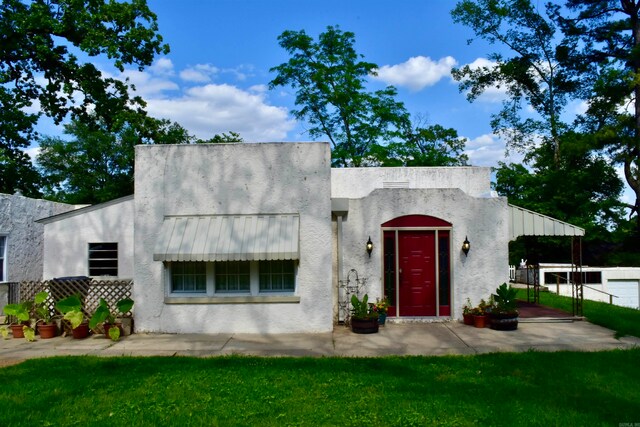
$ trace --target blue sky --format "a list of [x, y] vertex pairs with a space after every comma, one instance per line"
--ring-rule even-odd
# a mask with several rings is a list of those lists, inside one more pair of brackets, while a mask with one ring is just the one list
[[[451, 21], [450, 12], [456, 2], [439, 0], [390, 2], [386, 1], [273, 1], [239, 0], [195, 1], [148, 0], [149, 7], [158, 15], [159, 29], [172, 51], [142, 72], [128, 70], [125, 74], [148, 103], [148, 110], [152, 115], [177, 121], [197, 136], [205, 138], [221, 132], [237, 131], [248, 141], [307, 141], [311, 139], [304, 131], [304, 124], [296, 123], [289, 113], [294, 101], [294, 93], [285, 87], [269, 91], [267, 85], [274, 76], [268, 69], [288, 60], [287, 53], [278, 45], [277, 38], [284, 30], [304, 30], [314, 38], [330, 25], [338, 25], [342, 30], [355, 32], [357, 50], [365, 59], [380, 66], [379, 79], [371, 79], [370, 90], [376, 90], [392, 83], [398, 89], [399, 97], [412, 115], [422, 115], [429, 123], [455, 128], [460, 135], [468, 138], [467, 152], [473, 165], [494, 166], [504, 156], [504, 144], [490, 132], [489, 116], [499, 108], [499, 97], [489, 95], [470, 104], [450, 76], [450, 68], [483, 59], [492, 48], [479, 40], [468, 46], [467, 40], [473, 36], [468, 29]], [[105, 72], [118, 75], [104, 58], [96, 62]]]

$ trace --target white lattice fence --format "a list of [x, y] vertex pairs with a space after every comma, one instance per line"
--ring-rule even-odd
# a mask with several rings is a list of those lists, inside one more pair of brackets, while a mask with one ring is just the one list
[[[15, 301], [8, 301], [11, 303], [15, 303], [29, 300], [33, 300], [36, 294], [42, 291], [46, 291], [50, 294], [47, 302], [52, 314], [60, 314], [54, 309], [56, 302], [71, 295], [78, 295], [83, 303], [83, 312], [87, 318], [91, 317], [98, 305], [101, 298], [104, 298], [112, 309], [115, 309], [116, 302], [124, 298], [131, 298], [131, 293], [133, 284], [133, 280], [105, 280], [83, 279], [66, 279], [64, 280], [34, 281], [20, 282], [18, 291], [14, 297]], [[129, 312], [123, 317], [131, 317], [133, 313]]]

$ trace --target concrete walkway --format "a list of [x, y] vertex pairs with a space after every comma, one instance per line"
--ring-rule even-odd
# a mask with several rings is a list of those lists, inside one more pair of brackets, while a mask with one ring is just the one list
[[0, 340], [0, 366], [32, 358], [60, 355], [139, 356], [192, 356], [205, 357], [235, 354], [265, 356], [309, 356], [313, 357], [334, 356], [347, 356], [351, 357], [401, 355], [464, 355], [493, 352], [522, 352], [532, 349], [542, 351], [558, 351], [563, 350], [590, 351], [633, 348], [640, 345], [640, 338], [627, 337], [617, 340], [611, 330], [583, 322], [521, 323], [516, 331], [497, 331], [466, 326], [458, 322], [437, 323], [390, 324], [380, 328], [380, 333], [365, 335], [355, 334], [345, 327], [339, 325], [332, 333], [314, 334], [281, 334], [267, 335], [245, 334], [132, 334], [115, 343], [103, 336], [93, 336], [83, 340], [75, 340], [69, 337], [58, 337], [29, 343], [22, 339]]

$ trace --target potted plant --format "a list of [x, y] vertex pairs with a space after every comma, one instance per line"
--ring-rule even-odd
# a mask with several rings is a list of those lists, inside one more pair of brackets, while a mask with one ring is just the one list
[[379, 315], [374, 309], [374, 304], [368, 304], [368, 296], [366, 293], [361, 301], [356, 295], [352, 295], [351, 302], [351, 317], [350, 322], [352, 331], [355, 333], [365, 334], [378, 332], [379, 327], [378, 320]]
[[375, 304], [374, 307], [374, 311], [378, 313], [378, 324], [384, 326], [386, 321], [388, 310], [389, 305], [388, 301], [386, 297], [385, 296], [382, 300], [378, 299], [377, 299]]
[[117, 341], [121, 335], [121, 325], [115, 322], [118, 313], [124, 314], [131, 310], [135, 302], [129, 298], [122, 299], [116, 303], [116, 307], [117, 311], [112, 312], [107, 302], [101, 297], [100, 303], [89, 322], [89, 327], [92, 329], [96, 329], [99, 324], [103, 326], [105, 335], [115, 341]]
[[491, 328], [497, 330], [516, 330], [518, 325], [518, 319], [519, 313], [517, 309], [517, 303], [516, 298], [517, 294], [517, 290], [509, 285], [508, 286], [505, 282], [496, 289], [496, 293], [492, 300], [494, 300], [490, 314], [491, 324]]
[[75, 339], [79, 339], [86, 338], [89, 333], [89, 327], [88, 323], [85, 319], [82, 310], [82, 304], [80, 299], [77, 295], [72, 295], [57, 302], [56, 309], [62, 313], [65, 320], [69, 321], [71, 325], [72, 335]]
[[51, 312], [50, 308], [47, 303], [47, 300], [49, 296], [48, 292], [42, 291], [35, 295], [33, 307], [34, 309], [35, 320], [34, 325], [37, 325], [37, 331], [42, 339], [54, 338], [57, 334], [57, 325], [54, 321], [54, 317]]
[[463, 314], [463, 322], [465, 325], [469, 325], [474, 326], [473, 309], [474, 308], [469, 297], [467, 299], [466, 303], [462, 306]]
[[55, 337], [57, 330], [57, 325], [53, 321], [53, 317], [46, 303], [49, 294], [45, 291], [37, 293], [33, 301], [24, 301], [20, 303], [8, 304], [4, 307], [4, 311], [7, 315], [14, 316], [18, 319], [19, 323], [10, 325], [14, 338], [24, 338], [28, 341], [33, 341], [35, 338], [36, 326], [40, 334], [43, 339]]
[[14, 338], [25, 338], [24, 330], [29, 327], [30, 313], [33, 303], [30, 301], [23, 301], [25, 302], [8, 304], [4, 308], [5, 315], [16, 317], [18, 323], [12, 323], [9, 327], [11, 330]]
[[478, 328], [483, 328], [487, 326], [488, 315], [487, 313], [488, 303], [483, 299], [481, 299], [479, 304], [472, 310], [474, 322], [474, 326]]

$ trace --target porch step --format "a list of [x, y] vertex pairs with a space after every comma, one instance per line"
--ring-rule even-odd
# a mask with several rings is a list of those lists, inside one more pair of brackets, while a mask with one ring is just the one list
[[519, 318], [519, 323], [568, 323], [576, 321], [582, 321], [586, 318], [579, 316], [572, 316], [570, 317], [541, 317], [523, 318]]
[[394, 324], [419, 323], [440, 323], [452, 320], [450, 318], [426, 317], [387, 317], [386, 322]]

